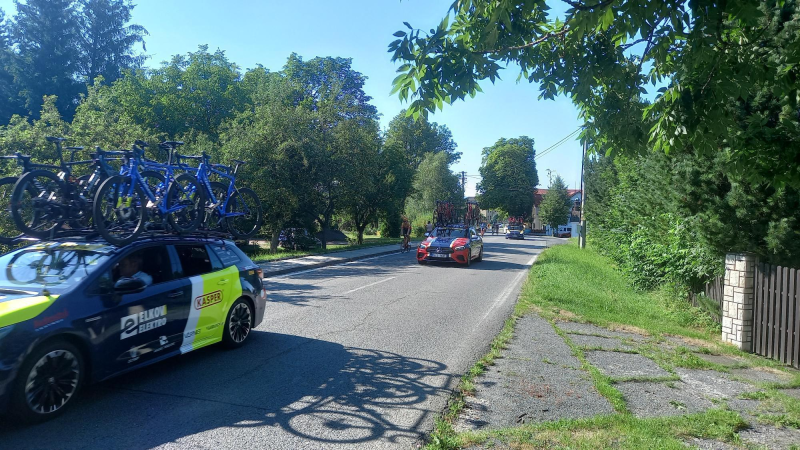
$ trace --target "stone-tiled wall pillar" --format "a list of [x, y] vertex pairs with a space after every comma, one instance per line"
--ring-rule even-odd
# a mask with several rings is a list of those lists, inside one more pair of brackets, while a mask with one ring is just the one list
[[722, 307], [722, 340], [733, 344], [743, 351], [752, 351], [753, 321], [754, 291], [754, 278], [756, 263], [756, 256], [748, 253], [740, 254], [727, 254], [724, 284], [724, 293]]

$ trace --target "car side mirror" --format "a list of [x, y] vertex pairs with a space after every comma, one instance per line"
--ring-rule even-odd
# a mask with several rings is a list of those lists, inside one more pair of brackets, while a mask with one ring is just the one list
[[137, 293], [142, 291], [145, 289], [146, 285], [145, 281], [139, 278], [122, 278], [116, 282], [114, 286], [114, 292], [120, 295]]
[[424, 235], [426, 238], [429, 237], [430, 233], [426, 233], [428, 232], [424, 233]]

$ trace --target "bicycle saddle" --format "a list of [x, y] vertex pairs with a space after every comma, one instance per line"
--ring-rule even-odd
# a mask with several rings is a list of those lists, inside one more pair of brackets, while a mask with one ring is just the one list
[[62, 142], [66, 140], [66, 138], [55, 137], [51, 136], [47, 136], [46, 139], [49, 142]]

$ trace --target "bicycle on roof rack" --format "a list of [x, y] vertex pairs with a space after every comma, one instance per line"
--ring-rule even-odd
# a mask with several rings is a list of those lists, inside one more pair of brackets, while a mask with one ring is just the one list
[[[104, 181], [98, 190], [94, 200], [93, 209], [94, 223], [98, 233], [108, 242], [115, 245], [125, 245], [135, 239], [146, 229], [145, 225], [148, 215], [157, 219], [160, 225], [167, 229], [167, 226], [179, 234], [195, 231], [202, 221], [205, 196], [194, 178], [186, 173], [175, 175], [174, 171], [184, 168], [171, 164], [161, 164], [144, 158], [144, 142], [138, 140], [131, 151], [124, 152], [128, 168], [126, 175], [117, 175]], [[165, 190], [153, 189], [139, 170], [140, 167], [153, 168], [157, 167], [165, 172], [164, 179], [168, 186]]]
[[[175, 158], [178, 164], [183, 166], [186, 171], [195, 172], [195, 178], [203, 190], [207, 200], [205, 210], [204, 225], [211, 231], [228, 231], [236, 238], [242, 239], [250, 237], [257, 232], [261, 225], [262, 219], [262, 205], [255, 192], [248, 188], [237, 188], [235, 184], [238, 171], [247, 162], [236, 159], [232, 160], [233, 167], [220, 164], [212, 164], [209, 155], [204, 152], [200, 155], [181, 155], [174, 152], [174, 148], [183, 143], [177, 142], [167, 142], [166, 145], [171, 146]], [[184, 159], [197, 160], [201, 162], [197, 168], [193, 168], [180, 162]], [[228, 180], [228, 185], [222, 182], [209, 180], [211, 173]]]
[[[91, 199], [90, 192], [79, 187], [77, 180], [73, 175], [73, 166], [91, 164], [92, 160], [75, 161], [73, 156], [84, 147], [65, 147], [71, 153], [69, 161], [64, 162], [62, 144], [64, 138], [47, 137], [48, 142], [55, 143], [59, 165], [32, 163], [30, 156], [20, 154], [4, 157], [6, 159], [16, 159], [23, 168], [23, 173], [14, 184], [9, 201], [10, 217], [18, 229], [25, 235], [41, 239], [52, 237], [66, 224], [71, 230], [85, 227], [90, 219]], [[12, 240], [18, 236], [3, 236]]]

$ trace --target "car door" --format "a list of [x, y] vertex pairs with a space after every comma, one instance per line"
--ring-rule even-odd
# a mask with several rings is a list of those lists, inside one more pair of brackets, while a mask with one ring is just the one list
[[181, 276], [186, 280], [191, 290], [191, 298], [188, 317], [183, 334], [181, 352], [184, 353], [221, 341], [226, 317], [231, 305], [241, 294], [241, 286], [238, 267], [234, 264], [225, 268], [218, 257], [209, 250], [205, 244], [198, 243], [173, 246], [181, 267]]
[[480, 254], [480, 250], [482, 246], [482, 240], [474, 228], [470, 228], [470, 254], [472, 258], [476, 257]]
[[[176, 352], [179, 348], [187, 316], [190, 290], [186, 281], [175, 278], [171, 260], [164, 246], [152, 246], [133, 250], [123, 254], [112, 263], [110, 268], [100, 275], [88, 290], [87, 294], [98, 296], [105, 308], [101, 316], [86, 319], [94, 329], [101, 332], [99, 345], [101, 357], [106, 360], [106, 369], [98, 372], [103, 378]], [[121, 279], [120, 266], [128, 258], [135, 258], [138, 253], [146, 263], [140, 270], [152, 277], [152, 282], [139, 292], [121, 293], [115, 291], [114, 286]], [[102, 328], [95, 325], [89, 321], [102, 321]]]

